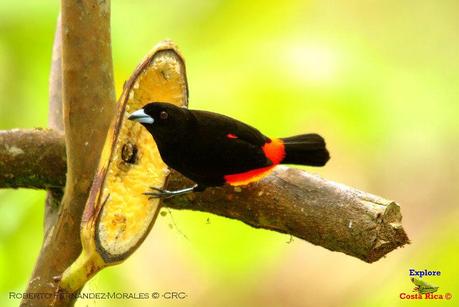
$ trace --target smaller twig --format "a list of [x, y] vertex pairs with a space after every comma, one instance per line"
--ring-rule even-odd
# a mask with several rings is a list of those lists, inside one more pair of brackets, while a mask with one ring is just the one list
[[[53, 44], [52, 57], [49, 81], [49, 99], [48, 122], [48, 127], [57, 131], [64, 133], [63, 111], [62, 90], [62, 31], [61, 16], [60, 13], [57, 19], [55, 35]], [[45, 237], [57, 220], [59, 207], [61, 201], [63, 196], [63, 187], [48, 189], [45, 206], [44, 223]]]

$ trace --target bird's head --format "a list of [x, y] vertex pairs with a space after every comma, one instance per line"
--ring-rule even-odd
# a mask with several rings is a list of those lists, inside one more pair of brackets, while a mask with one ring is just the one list
[[147, 104], [142, 108], [131, 113], [128, 118], [130, 120], [139, 122], [156, 138], [159, 136], [163, 136], [172, 137], [174, 132], [178, 128], [186, 124], [187, 116], [187, 110], [169, 103], [161, 102], [154, 102]]

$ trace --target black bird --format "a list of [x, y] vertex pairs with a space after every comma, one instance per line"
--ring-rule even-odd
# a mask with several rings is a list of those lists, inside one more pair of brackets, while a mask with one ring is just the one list
[[152, 135], [157, 145], [163, 161], [169, 166], [195, 182], [195, 186], [181, 190], [171, 191], [151, 187], [155, 191], [144, 193], [152, 197], [166, 198], [190, 192], [197, 192], [202, 191], [208, 187], [220, 186], [226, 183], [237, 186], [256, 181], [267, 175], [277, 164], [294, 164], [314, 166], [324, 166], [329, 159], [329, 155], [323, 138], [317, 134], [304, 134], [286, 138], [268, 138], [253, 127], [232, 118], [220, 114], [198, 110], [191, 110], [163, 102], [153, 102], [130, 114], [128, 119], [141, 123]]

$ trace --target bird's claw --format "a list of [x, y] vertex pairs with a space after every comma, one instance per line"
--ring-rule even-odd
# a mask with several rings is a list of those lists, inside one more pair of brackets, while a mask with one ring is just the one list
[[159, 198], [161, 199], [165, 199], [193, 192], [197, 185], [194, 186], [189, 188], [185, 188], [180, 190], [174, 190], [174, 191], [153, 187], [149, 188], [154, 191], [151, 192], [146, 192], [142, 194], [149, 196], [149, 199]]
[[164, 199], [170, 198], [171, 197], [175, 195], [174, 191], [171, 191], [164, 189], [153, 187], [148, 187], [152, 190], [154, 191], [150, 192], [145, 192], [142, 194], [149, 196], [148, 198], [149, 200], [157, 198]]

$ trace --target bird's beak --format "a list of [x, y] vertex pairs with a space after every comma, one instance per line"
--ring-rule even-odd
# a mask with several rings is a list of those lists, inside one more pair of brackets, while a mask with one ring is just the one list
[[140, 110], [135, 111], [129, 115], [128, 119], [134, 121], [145, 124], [151, 124], [155, 121], [154, 120], [152, 117], [145, 113], [143, 109], [138, 109]]

